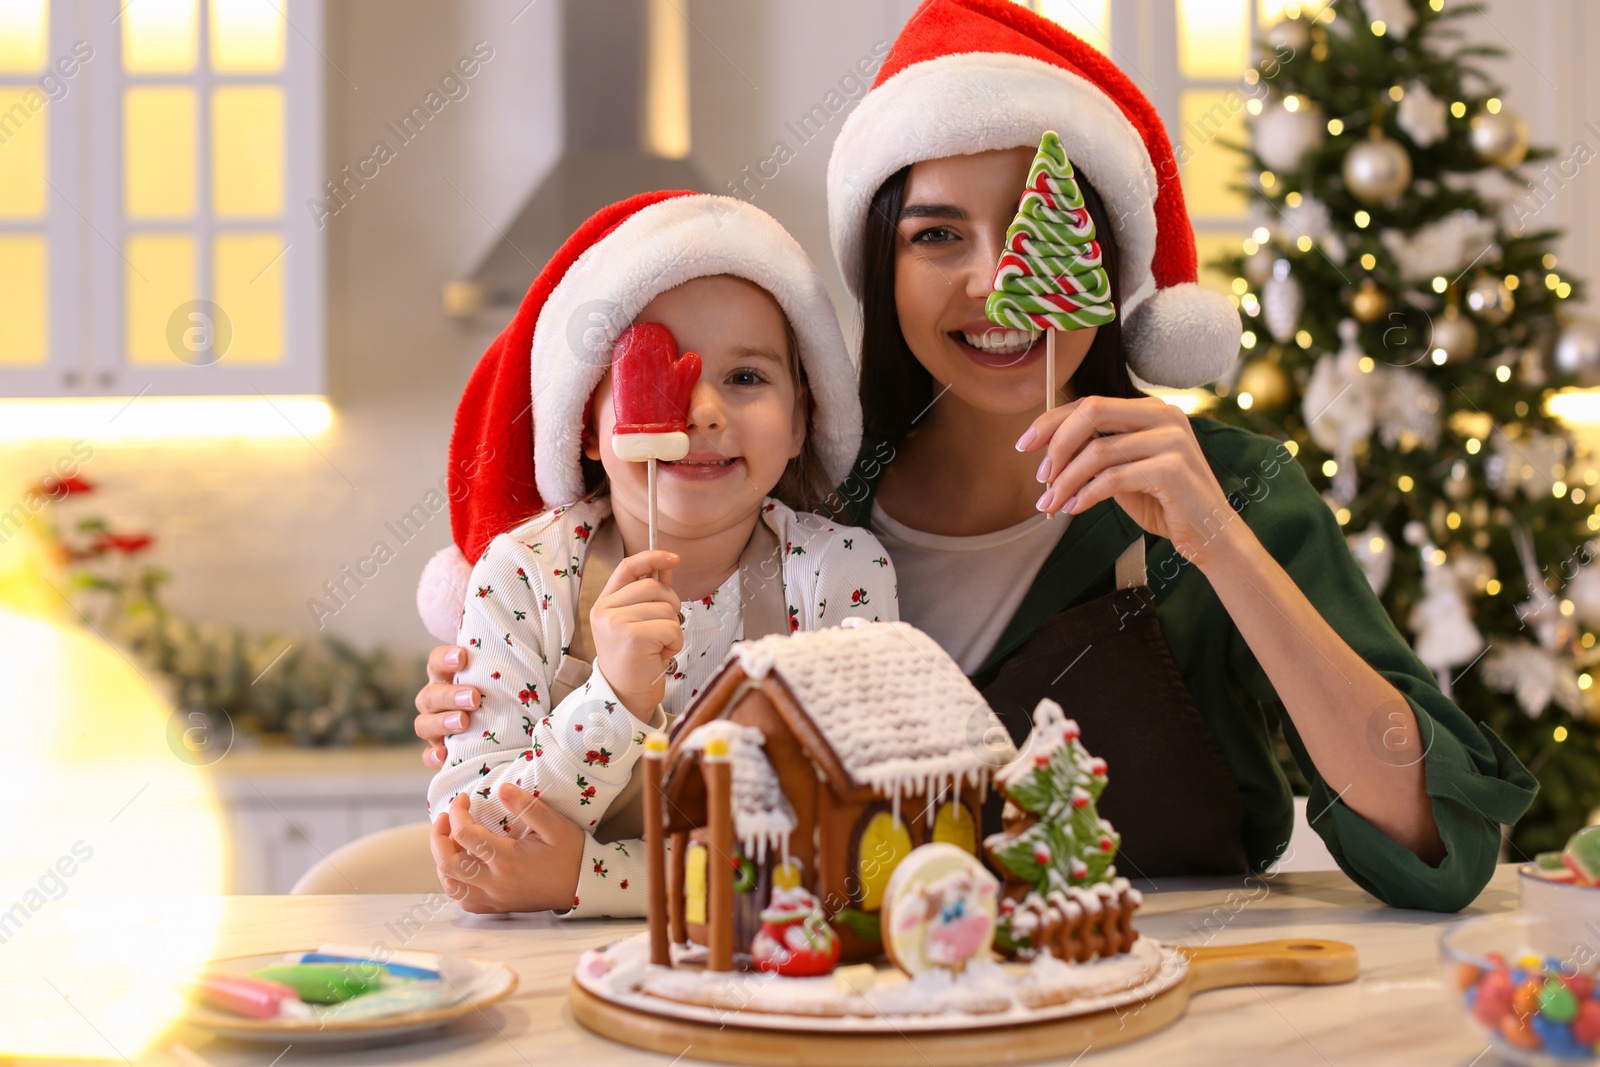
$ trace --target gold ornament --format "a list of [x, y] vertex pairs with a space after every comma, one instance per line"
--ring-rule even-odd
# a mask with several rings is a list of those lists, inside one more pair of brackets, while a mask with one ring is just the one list
[[1465, 300], [1468, 310], [1487, 323], [1496, 326], [1504, 322], [1514, 309], [1515, 303], [1514, 295], [1501, 278], [1484, 274], [1475, 278], [1469, 285], [1465, 295]]
[[1374, 125], [1371, 136], [1353, 146], [1344, 157], [1342, 172], [1347, 188], [1356, 199], [1370, 207], [1398, 197], [1411, 183], [1412, 165], [1408, 153], [1398, 142], [1384, 136], [1380, 127]]
[[1362, 324], [1369, 324], [1378, 320], [1388, 311], [1389, 302], [1385, 293], [1371, 277], [1363, 278], [1356, 293], [1352, 296], [1350, 306], [1352, 315]]
[[1280, 364], [1273, 360], [1264, 358], [1253, 361], [1241, 369], [1236, 387], [1238, 392], [1249, 393], [1253, 400], [1252, 407], [1257, 410], [1267, 410], [1279, 408], [1288, 401], [1291, 389], [1289, 377]]
[[1462, 314], [1453, 302], [1441, 316], [1433, 321], [1430, 353], [1441, 350], [1445, 353], [1445, 361], [1462, 361], [1474, 354], [1477, 345], [1478, 333], [1470, 318]]
[[1497, 113], [1481, 111], [1474, 115], [1470, 124], [1469, 140], [1475, 153], [1486, 162], [1508, 168], [1517, 166], [1525, 159], [1529, 148], [1529, 131], [1523, 119], [1508, 109], [1503, 108]]

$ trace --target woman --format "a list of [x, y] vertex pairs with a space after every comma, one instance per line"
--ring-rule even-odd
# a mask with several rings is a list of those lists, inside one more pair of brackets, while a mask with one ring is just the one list
[[[1521, 817], [1537, 785], [1503, 744], [1450, 703], [1392, 625], [1350, 555], [1335, 518], [1277, 442], [1183, 414], [1134, 388], [1127, 367], [1154, 384], [1193, 385], [1219, 377], [1236, 355], [1239, 324], [1232, 307], [1195, 286], [1195, 252], [1171, 148], [1151, 105], [1109, 61], [1058, 27], [1006, 0], [928, 0], [907, 24], [869, 93], [843, 126], [828, 173], [834, 251], [863, 310], [862, 397], [868, 437], [857, 469], [841, 488], [853, 521], [869, 526], [887, 546], [901, 576], [901, 617], [926, 629], [962, 663], [1016, 736], [1040, 697], [1060, 699], [1114, 774], [1101, 809], [1124, 836], [1119, 862], [1131, 876], [1243, 872], [1268, 866], [1286, 846], [1292, 821], [1291, 793], [1271, 751], [1275, 719], [1312, 786], [1309, 816], [1342, 868], [1364, 888], [1391, 905], [1455, 911], [1474, 899], [1493, 871], [1501, 824]], [[1109, 325], [1059, 335], [1055, 408], [1040, 415], [1044, 340], [991, 329], [982, 311], [1033, 150], [1045, 129], [1057, 130], [1082, 183], [1120, 315]], [[448, 683], [451, 650], [435, 650], [419, 711], [472, 707], [476, 695]], [[418, 735], [437, 741], [448, 715], [422, 714]]]

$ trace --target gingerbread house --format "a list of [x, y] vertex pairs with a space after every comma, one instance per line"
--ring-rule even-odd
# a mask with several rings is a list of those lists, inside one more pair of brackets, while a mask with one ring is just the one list
[[843, 959], [863, 959], [881, 952], [877, 917], [890, 876], [901, 859], [918, 845], [940, 840], [977, 854], [981, 841], [982, 804], [992, 773], [1016, 757], [1008, 733], [957, 664], [927, 635], [907, 624], [849, 621], [841, 628], [740, 642], [701, 696], [674, 726], [669, 740], [658, 739], [645, 752], [646, 837], [651, 876], [652, 961], [669, 964], [669, 942], [706, 945], [710, 970], [729, 969], [735, 954], [747, 951], [774, 886], [802, 886], [814, 894], [843, 942]]

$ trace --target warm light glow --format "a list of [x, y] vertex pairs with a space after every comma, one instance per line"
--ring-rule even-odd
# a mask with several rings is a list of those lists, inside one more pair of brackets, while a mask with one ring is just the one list
[[49, 5], [46, 0], [8, 0], [0, 5], [0, 73], [29, 73], [41, 70], [47, 64], [48, 18]]
[[1397, 480], [1397, 487], [1403, 492], [1409, 493], [1414, 488], [1414, 481], [1410, 475], [1401, 475]]
[[1362, 255], [1360, 262], [1363, 268], [1370, 271], [1375, 268], [1376, 262], [1375, 256], [1371, 253], [1367, 253]]
[[1485, 104], [1485, 109], [1491, 114], [1498, 114], [1501, 110], [1502, 104], [1498, 98], [1489, 98]]
[[21, 219], [44, 220], [48, 202], [48, 165], [51, 111], [47, 108], [32, 114], [26, 102], [37, 89], [21, 86], [0, 86], [0, 191], [0, 219]]
[[[1358, 228], [1365, 228], [1370, 225], [1371, 218], [1369, 213], [1364, 210], [1358, 210], [1353, 217], [1355, 223]], [[1364, 256], [1363, 260], [1369, 257]]]
[[1296, 245], [1299, 250], [1303, 252], [1308, 252], [1312, 249], [1313, 243], [1312, 238], [1308, 235], [1303, 234], [1297, 238]]
[[1557, 257], [1552, 253], [1546, 253], [1541, 260], [1543, 267], [1547, 270], [1553, 270], [1558, 262]]
[[270, 73], [282, 69], [285, 55], [286, 22], [282, 7], [288, 0], [209, 0], [210, 62], [214, 70], [227, 73]]
[[1110, 0], [1037, 0], [1035, 7], [1038, 12], [1065, 28], [1104, 54], [1109, 54], [1111, 22], [1110, 13]]
[[283, 88], [273, 85], [221, 86], [211, 94], [211, 171], [213, 212], [220, 217], [270, 218], [282, 214], [284, 197], [285, 105]]
[[1303, 330], [1296, 331], [1295, 338], [1297, 345], [1303, 349], [1309, 349], [1313, 343], [1313, 339], [1309, 331]]
[[1376, 365], [1374, 360], [1370, 356], [1362, 355], [1358, 362], [1358, 368], [1363, 373], [1372, 373]]
[[1330, 135], [1335, 136], [1341, 135], [1345, 128], [1342, 119], [1336, 118], [1328, 120], [1327, 128]]
[[1336, 521], [1340, 526], [1347, 525], [1351, 519], [1351, 514], [1348, 508], [1340, 507], [1336, 513]]
[[1292, 439], [1283, 442], [1284, 447], [1291, 457], [1297, 457], [1299, 448], [1298, 442]]
[[1386, 23], [1382, 20], [1376, 20], [1371, 23], [1371, 32], [1375, 36], [1381, 37], [1385, 35], [1387, 28]]
[[1321, 468], [1323, 474], [1328, 477], [1332, 477], [1337, 473], [1338, 467], [1337, 462], [1331, 458], [1324, 461]]
[[1448, 287], [1449, 283], [1443, 276], [1437, 276], [1432, 279], [1431, 286], [1436, 293], [1444, 293]]
[[50, 707], [51, 714], [11, 717], [12, 743], [29, 758], [13, 760], [6, 777], [10, 796], [33, 799], [27, 818], [11, 821], [0, 857], [0, 899], [8, 904], [6, 941], [0, 954], [0, 988], [6, 989], [6, 1010], [0, 1013], [0, 1052], [17, 1056], [140, 1060], [182, 1008], [167, 982], [213, 957], [223, 908], [214, 898], [227, 890], [225, 822], [202, 767], [215, 757], [204, 749], [205, 727], [190, 746], [185, 731], [199, 725], [179, 717], [145, 676], [121, 653], [88, 631], [0, 609], [0, 672], [19, 707]]
[[1497, 579], [1489, 579], [1485, 586], [1485, 593], [1490, 596], [1498, 595], [1502, 587], [1501, 582]]
[[1455, 101], [1450, 106], [1450, 111], [1453, 116], [1459, 119], [1465, 116], [1466, 112], [1466, 105], [1460, 101]]
[[1256, 346], [1258, 339], [1255, 332], [1246, 330], [1241, 335], [1241, 347], [1248, 349], [1252, 349]]
[[1442, 365], [1448, 360], [1447, 352], [1442, 348], [1435, 347], [1431, 353], [1431, 360], [1436, 365]]
[[[1544, 405], [1546, 413], [1561, 420], [1570, 426], [1589, 426], [1600, 425], [1600, 389], [1581, 389], [1571, 388], [1551, 394]], [[1586, 473], [1586, 483], [1592, 485], [1596, 482]]]
[[1504, 279], [1505, 284], [1508, 289], [1514, 291], [1519, 287], [1520, 281], [1519, 277], [1514, 274], [1508, 274]]
[[[1565, 741], [1568, 736], [1568, 729], [1564, 726], [1557, 726], [1553, 732], [1553, 738], [1555, 742], [1560, 743]], [[1591, 680], [1589, 674], [1585, 674], [1580, 677], [1579, 684], [1581, 689], [1587, 689]]]
[[1249, 5], [1243, 0], [1178, 0], [1178, 47], [1180, 72], [1188, 78], [1237, 78], [1240, 71], [1249, 66]]
[[332, 423], [333, 411], [324, 397], [277, 396], [169, 398], [144, 396], [135, 398], [0, 400], [0, 441], [68, 441], [83, 438], [96, 442], [185, 440], [201, 439], [314, 437], [327, 432]]
[[[1221, 146], [1219, 140], [1248, 141], [1244, 110], [1237, 105], [1237, 90], [1192, 89], [1181, 92], [1179, 99], [1180, 122], [1175, 134], [1188, 151], [1179, 154], [1186, 200], [1192, 216], [1234, 220], [1245, 214], [1247, 202], [1244, 196], [1233, 189], [1245, 176], [1244, 157]], [[1264, 187], [1271, 187], [1272, 181], [1264, 172], [1260, 180]], [[1230, 107], [1230, 91], [1234, 100]]]
[[650, 151], [661, 158], [686, 159], [690, 150], [689, 54], [688, 18], [683, 4], [675, 0], [648, 0], [648, 42], [646, 66], [646, 136]]
[[121, 14], [124, 69], [131, 73], [170, 73], [191, 71], [196, 65], [198, 49], [198, 0], [133, 0], [124, 5]]
[[1264, 244], [1270, 239], [1270, 230], [1264, 226], [1258, 226], [1252, 233], [1252, 238], [1260, 244]]
[[44, 236], [35, 234], [0, 235], [0, 366], [39, 366], [47, 361], [49, 349], [47, 248]]
[[1481, 450], [1481, 441], [1476, 438], [1469, 438], [1465, 443], [1465, 448], [1468, 454], [1475, 455]]
[[1169, 389], [1160, 387], [1150, 387], [1146, 391], [1180, 410], [1186, 415], [1193, 414], [1209, 405], [1215, 400], [1215, 396], [1208, 390], [1201, 388], [1182, 390]]
[[1509, 365], [1503, 365], [1496, 368], [1495, 375], [1498, 381], [1503, 382], [1509, 381], [1512, 373]]
[[1241, 391], [1236, 398], [1236, 403], [1241, 410], [1249, 410], [1253, 405], [1253, 397], [1248, 391]]
[[131, 219], [175, 219], [191, 217], [196, 209], [197, 107], [195, 90], [186, 86], [163, 85], [132, 88], [125, 93], [123, 115], [124, 210]]

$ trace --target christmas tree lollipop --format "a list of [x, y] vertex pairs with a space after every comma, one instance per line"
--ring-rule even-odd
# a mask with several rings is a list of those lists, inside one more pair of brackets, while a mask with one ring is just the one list
[[680, 354], [670, 330], [658, 323], [638, 323], [623, 331], [614, 345], [612, 363], [613, 403], [616, 417], [613, 432], [613, 451], [622, 460], [647, 463], [649, 548], [657, 548], [657, 461], [677, 461], [688, 454], [687, 413], [691, 392], [700, 374], [700, 357], [691, 351]]
[[1110, 323], [1116, 314], [1093, 220], [1087, 210], [1072, 167], [1055, 131], [1045, 131], [1030, 169], [1018, 212], [1006, 233], [1005, 250], [997, 267], [985, 308], [986, 318], [1000, 326], [1023, 330], [1046, 330], [1046, 410], [1053, 408], [1055, 399], [1055, 331], [1084, 329]]

